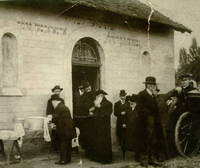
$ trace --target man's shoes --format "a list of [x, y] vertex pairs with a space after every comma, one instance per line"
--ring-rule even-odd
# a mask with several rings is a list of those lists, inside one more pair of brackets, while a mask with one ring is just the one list
[[149, 164], [149, 165], [156, 166], [162, 166], [164, 164], [161, 162], [159, 162], [155, 160], [154, 161], [150, 161]]
[[146, 167], [147, 168], [148, 166], [148, 162], [146, 158], [145, 160], [143, 160], [140, 162], [142, 167]]
[[62, 161], [57, 161], [59, 162], [55, 162], [55, 164], [60, 165], [65, 165], [69, 163], [70, 162]]

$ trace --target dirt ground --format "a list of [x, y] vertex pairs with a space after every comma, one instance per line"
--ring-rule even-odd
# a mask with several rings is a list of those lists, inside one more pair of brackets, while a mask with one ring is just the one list
[[[70, 164], [62, 166], [58, 165], [55, 165], [55, 161], [59, 161], [59, 155], [57, 152], [53, 151], [45, 150], [39, 151], [35, 154], [33, 151], [28, 154], [27, 153], [23, 154], [24, 162], [22, 163], [15, 163], [8, 165], [6, 165], [6, 160], [2, 157], [0, 157], [0, 168], [47, 168], [45, 167], [52, 168], [66, 167], [69, 168], [141, 168], [140, 164], [135, 162], [134, 159], [134, 153], [132, 152], [126, 152], [126, 156], [124, 162], [122, 158], [122, 153], [119, 146], [115, 145], [113, 147], [113, 159], [112, 163], [108, 164], [102, 164], [90, 161], [84, 156], [84, 152], [83, 150], [79, 148], [79, 150], [80, 154], [78, 156], [74, 150], [72, 153], [72, 161]], [[175, 158], [168, 161], [164, 162], [163, 168], [200, 168], [200, 154], [199, 154], [192, 158], [187, 158], [187, 159], [180, 156], [178, 156]], [[82, 164], [80, 164], [80, 160], [82, 160]], [[152, 166], [149, 166], [149, 168], [152, 168]]]

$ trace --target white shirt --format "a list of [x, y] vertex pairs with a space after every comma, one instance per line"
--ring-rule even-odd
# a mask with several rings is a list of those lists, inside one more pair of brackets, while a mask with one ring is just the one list
[[153, 97], [153, 93], [147, 88], [146, 87], [147, 92]]

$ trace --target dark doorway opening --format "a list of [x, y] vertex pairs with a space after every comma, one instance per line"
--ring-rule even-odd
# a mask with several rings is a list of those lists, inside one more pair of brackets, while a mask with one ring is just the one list
[[91, 85], [93, 91], [95, 91], [95, 90], [100, 88], [100, 73], [99, 75], [100, 68], [98, 67], [85, 66], [81, 66], [73, 65], [72, 68], [72, 81], [73, 93], [76, 93], [78, 90], [78, 86], [80, 85], [82, 81], [88, 81]]

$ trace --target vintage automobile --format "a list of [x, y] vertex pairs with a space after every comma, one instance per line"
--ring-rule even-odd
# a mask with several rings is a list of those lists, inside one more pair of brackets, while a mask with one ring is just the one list
[[199, 151], [200, 143], [200, 92], [196, 90], [192, 90], [194, 91], [187, 92], [185, 96], [183, 112], [182, 113], [178, 119], [175, 128], [175, 144], [178, 151], [182, 156], [187, 157], [191, 157], [195, 155]]

